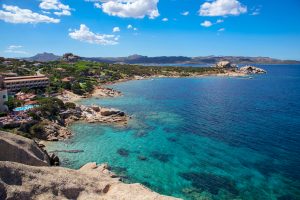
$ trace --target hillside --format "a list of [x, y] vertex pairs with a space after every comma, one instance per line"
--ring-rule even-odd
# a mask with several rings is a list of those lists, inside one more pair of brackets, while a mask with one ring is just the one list
[[[236, 64], [300, 64], [300, 61], [294, 60], [283, 60], [267, 57], [256, 57], [234, 56], [200, 56], [196, 57], [174, 56], [163, 56], [151, 57], [139, 55], [135, 54], [130, 56], [124, 57], [81, 57], [82, 60], [85, 60], [98, 62], [113, 63], [137, 64], [214, 64], [220, 61], [225, 60], [229, 61]], [[61, 59], [61, 57], [50, 53], [41, 53], [43, 54], [38, 54], [32, 57], [25, 58], [25, 60], [42, 62], [55, 61]]]

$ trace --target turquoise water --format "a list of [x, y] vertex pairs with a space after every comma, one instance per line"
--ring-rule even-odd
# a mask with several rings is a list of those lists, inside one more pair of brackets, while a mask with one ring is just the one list
[[109, 99], [85, 99], [80, 103], [88, 105], [95, 104], [122, 109], [132, 116], [128, 126], [124, 127], [104, 126], [97, 124], [76, 123], [71, 127], [75, 135], [69, 140], [52, 143], [47, 149], [51, 151], [60, 150], [83, 150], [83, 152], [76, 153], [58, 152], [63, 165], [72, 168], [77, 168], [88, 162], [95, 161], [99, 163], [108, 162], [116, 173], [122, 176], [125, 182], [140, 182], [158, 192], [186, 199], [244, 199], [249, 200], [264, 199], [285, 200], [300, 199], [300, 150], [299, 146], [300, 138], [300, 66], [274, 65], [272, 66], [262, 66], [268, 71], [267, 75], [255, 76], [251, 79], [245, 78], [206, 77], [202, 78], [169, 78], [126, 82], [112, 86], [122, 91], [125, 96]]
[[33, 108], [38, 105], [25, 105], [27, 106], [18, 107], [12, 110], [17, 112], [20, 111], [25, 111]]

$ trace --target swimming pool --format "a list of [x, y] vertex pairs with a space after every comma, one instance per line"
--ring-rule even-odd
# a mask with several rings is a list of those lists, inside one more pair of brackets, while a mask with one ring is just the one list
[[25, 105], [27, 106], [18, 107], [13, 110], [13, 111], [17, 112], [24, 111], [31, 109], [38, 106], [39, 105]]

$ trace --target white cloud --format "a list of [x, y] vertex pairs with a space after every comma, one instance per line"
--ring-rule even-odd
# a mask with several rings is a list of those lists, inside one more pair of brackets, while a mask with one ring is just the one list
[[137, 31], [138, 29], [139, 28], [133, 27], [130, 23], [127, 27], [127, 29], [133, 29], [131, 30]]
[[206, 2], [202, 4], [200, 8], [199, 13], [202, 16], [221, 16], [232, 15], [236, 15], [236, 16], [247, 12], [247, 7], [243, 5], [237, 0], [215, 0], [211, 2]]
[[70, 9], [69, 5], [62, 4], [59, 0], [41, 0], [41, 3], [39, 5], [40, 8], [44, 10], [58, 10], [53, 14], [60, 16], [64, 15], [69, 16], [71, 15], [71, 11], [70, 13], [71, 7]]
[[151, 19], [153, 19], [159, 16], [159, 12], [157, 6], [159, 0], [100, 0], [98, 1], [103, 3], [102, 4], [96, 3], [95, 4], [96, 7], [102, 9], [103, 12], [108, 14], [108, 15], [121, 17], [124, 18], [143, 18], [147, 16]]
[[113, 32], [120, 32], [120, 28], [118, 27], [114, 27], [113, 30]]
[[221, 32], [225, 31], [225, 28], [222, 28], [218, 29], [219, 32]]
[[181, 15], [185, 16], [189, 15], [189, 11], [184, 11], [186, 12], [182, 12]]
[[94, 5], [96, 8], [100, 8], [101, 10], [101, 4], [97, 2], [98, 3], [94, 3]]
[[219, 19], [215, 22], [218, 23], [223, 23], [225, 21], [223, 19]]
[[203, 22], [202, 21], [201, 26], [205, 27], [209, 27], [213, 25], [212, 22], [211, 22], [207, 20]]
[[61, 21], [58, 19], [52, 18], [44, 15], [38, 14], [40, 13], [35, 13], [28, 9], [22, 9], [16, 6], [12, 6], [6, 5], [5, 4], [2, 6], [4, 10], [0, 10], [0, 20], [2, 20], [9, 23], [16, 23], [14, 24], [21, 23], [30, 23], [34, 24], [41, 23], [58, 23]]
[[164, 21], [164, 22], [168, 21], [168, 18], [163, 18], [162, 21]]
[[71, 14], [71, 12], [67, 10], [61, 10], [63, 11], [55, 12], [53, 13], [58, 16], [64, 16], [62, 15], [66, 16], [70, 16]]
[[25, 51], [19, 49], [24, 47], [20, 45], [11, 45], [9, 46], [8, 46], [6, 50], [3, 52], [7, 53], [22, 54], [29, 54]]
[[100, 34], [91, 32], [89, 28], [84, 24], [81, 24], [80, 27], [79, 31], [75, 29], [74, 31], [69, 33], [69, 36], [73, 39], [93, 44], [106, 45], [114, 45], [118, 44], [118, 42], [119, 36], [106, 34]]

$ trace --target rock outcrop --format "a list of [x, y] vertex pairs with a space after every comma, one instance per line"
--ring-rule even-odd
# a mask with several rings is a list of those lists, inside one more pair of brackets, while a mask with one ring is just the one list
[[263, 74], [267, 72], [263, 69], [257, 67], [251, 66], [243, 66], [245, 67], [241, 67], [239, 70], [240, 72], [248, 74]]
[[238, 67], [236, 65], [232, 64], [228, 61], [222, 61], [218, 62], [215, 66], [216, 68], [227, 69], [235, 69]]
[[30, 166], [18, 163], [4, 161], [0, 161], [0, 199], [22, 199], [26, 200], [45, 199], [74, 199], [83, 200], [87, 199], [91, 200], [95, 199], [108, 200], [122, 199], [123, 200], [172, 200], [176, 198], [161, 195], [150, 190], [140, 184], [127, 184], [123, 183], [112, 173], [108, 169], [108, 165], [103, 165], [97, 166], [96, 163], [88, 163], [79, 170], [75, 170], [59, 167], [42, 167]]
[[3, 161], [10, 161], [17, 162], [29, 165], [40, 166], [48, 166], [50, 165], [50, 161], [48, 155], [42, 150], [41, 150], [35, 142], [29, 139], [13, 134], [1, 131], [0, 132], [0, 160]]
[[107, 164], [98, 165], [95, 163], [88, 163], [78, 170], [74, 170], [60, 167], [49, 167], [51, 162], [59, 162], [58, 156], [52, 155], [50, 161], [48, 155], [42, 150], [38, 146], [34, 141], [20, 136], [5, 132], [0, 131], [0, 199], [17, 199], [28, 200], [51, 199], [74, 199], [83, 200], [87, 199], [92, 200], [113, 200], [117, 199], [128, 200], [172, 200], [177, 198], [165, 196], [152, 191], [140, 184], [126, 184], [120, 181], [117, 175], [111, 172]]

